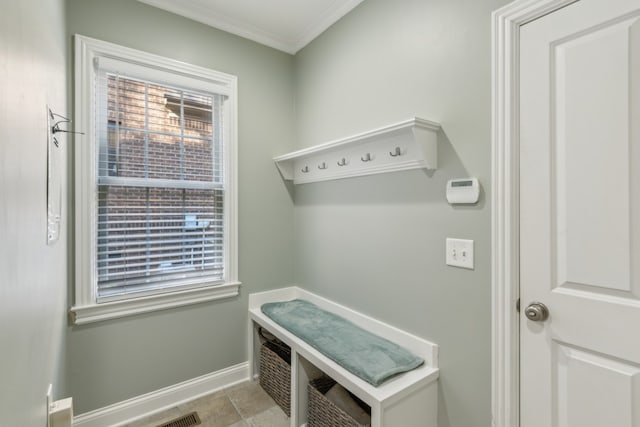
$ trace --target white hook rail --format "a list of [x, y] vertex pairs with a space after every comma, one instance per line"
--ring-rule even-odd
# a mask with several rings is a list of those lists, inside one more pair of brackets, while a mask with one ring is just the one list
[[[356, 135], [283, 155], [273, 158], [285, 180], [291, 180], [297, 184], [337, 179], [397, 171], [424, 168], [432, 170], [437, 169], [438, 137], [441, 127], [438, 123], [418, 118], [408, 120]], [[309, 165], [319, 165], [310, 169]], [[328, 167], [336, 164], [340, 167]]]

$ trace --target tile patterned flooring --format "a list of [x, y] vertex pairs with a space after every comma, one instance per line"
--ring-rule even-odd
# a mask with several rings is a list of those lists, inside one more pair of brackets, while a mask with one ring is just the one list
[[178, 405], [165, 411], [123, 426], [121, 427], [155, 427], [196, 410], [201, 420], [201, 427], [290, 427], [290, 420], [267, 393], [260, 387], [258, 382], [249, 381], [211, 394], [183, 404]]

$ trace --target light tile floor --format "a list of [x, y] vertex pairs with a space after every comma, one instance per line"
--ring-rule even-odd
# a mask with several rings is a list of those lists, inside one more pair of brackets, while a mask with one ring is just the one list
[[258, 382], [246, 382], [177, 406], [147, 418], [128, 424], [122, 427], [155, 427], [196, 410], [204, 427], [290, 427], [290, 421], [288, 417], [266, 392], [260, 387]]

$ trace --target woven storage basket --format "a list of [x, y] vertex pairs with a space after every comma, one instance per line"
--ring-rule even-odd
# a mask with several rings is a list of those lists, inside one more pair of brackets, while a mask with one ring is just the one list
[[291, 393], [290, 389], [291, 385], [291, 351], [286, 345], [277, 341], [266, 341], [261, 345], [260, 354], [259, 367], [260, 371], [259, 382], [261, 386], [274, 400], [289, 417], [291, 412]]
[[370, 427], [370, 424], [363, 425], [358, 423], [348, 414], [324, 396], [337, 382], [329, 377], [322, 377], [311, 381], [308, 383], [308, 427]]

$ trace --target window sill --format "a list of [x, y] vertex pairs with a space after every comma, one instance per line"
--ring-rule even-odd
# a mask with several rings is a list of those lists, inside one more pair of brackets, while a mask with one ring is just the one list
[[240, 282], [231, 282], [226, 284], [205, 287], [143, 297], [104, 303], [71, 307], [70, 313], [73, 324], [80, 325], [161, 310], [215, 300], [234, 297], [239, 295]]

